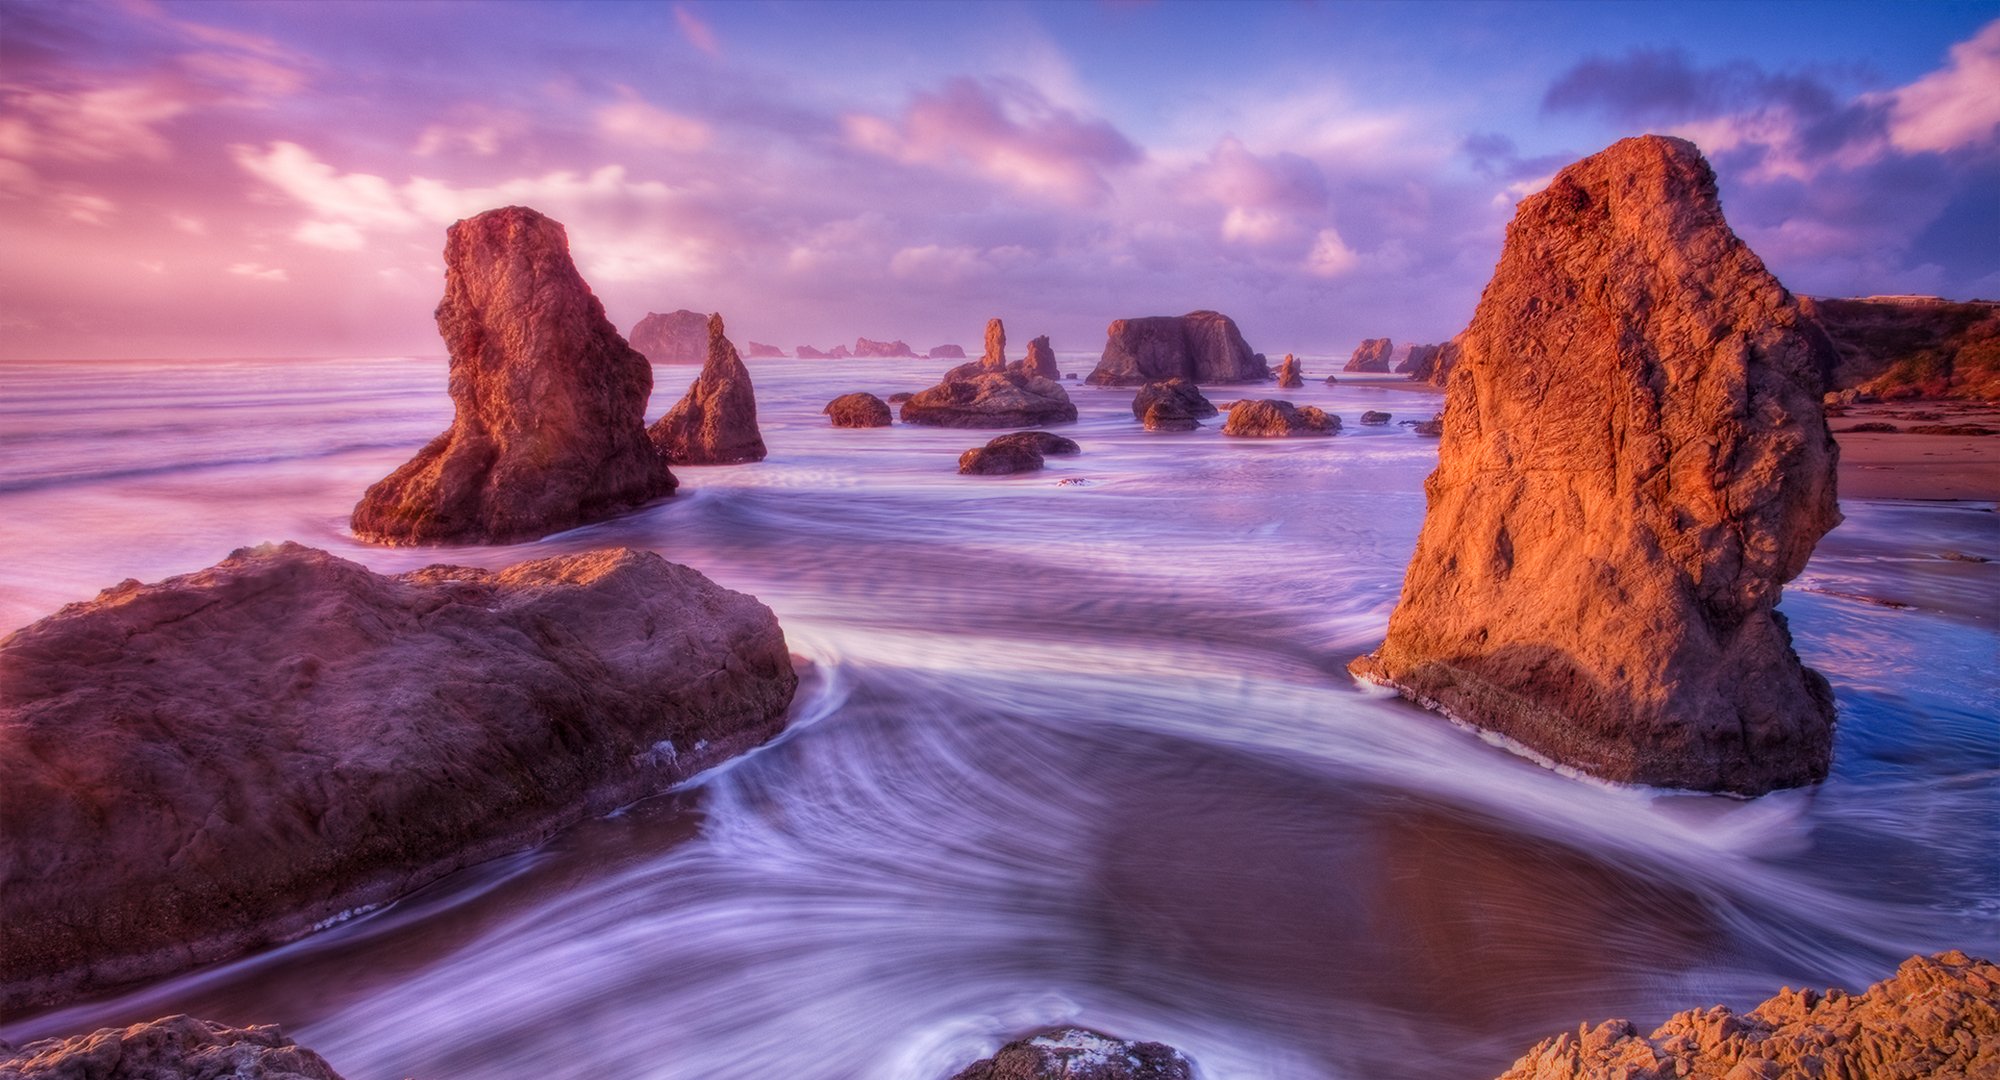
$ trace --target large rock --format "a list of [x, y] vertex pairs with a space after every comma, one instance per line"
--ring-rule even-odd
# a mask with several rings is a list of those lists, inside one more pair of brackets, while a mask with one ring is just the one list
[[134, 979], [154, 977], [302, 935], [330, 916], [387, 902], [461, 867], [536, 843], [563, 826], [656, 792], [775, 735], [797, 684], [781, 629], [764, 605], [646, 551], [612, 550], [526, 562], [497, 572], [443, 565], [387, 577], [314, 549], [289, 544], [238, 551], [216, 567], [146, 586], [132, 580], [0, 639], [0, 930], [0, 1009], [48, 1001]]
[[1116, 320], [1110, 324], [1102, 359], [1085, 381], [1095, 385], [1137, 385], [1176, 377], [1202, 384], [1243, 383], [1262, 381], [1270, 377], [1268, 362], [1249, 348], [1232, 319], [1212, 311], [1197, 311], [1181, 316], [1159, 316]]
[[1287, 389], [1304, 387], [1300, 364], [1294, 356], [1288, 353], [1284, 357], [1278, 369], [1277, 376], [1277, 387]]
[[181, 1014], [121, 1028], [103, 1028], [86, 1035], [38, 1040], [10, 1052], [0, 1043], [0, 1078], [7, 1080], [342, 1080], [322, 1057], [286, 1038], [275, 1024], [238, 1028]]
[[1989, 301], [1954, 302], [1932, 297], [1902, 296], [1843, 299], [1800, 298], [1801, 309], [1830, 339], [1836, 358], [1829, 385], [1841, 389], [1854, 388], [1885, 399], [1941, 398], [2000, 400], [2000, 303]]
[[649, 313], [634, 326], [630, 338], [630, 344], [655, 364], [704, 363], [707, 355], [707, 316], [699, 312], [682, 309], [667, 314]]
[[672, 465], [722, 465], [760, 461], [768, 454], [757, 423], [755, 395], [749, 372], [726, 335], [720, 313], [708, 316], [708, 359], [682, 399], [647, 431], [650, 438]]
[[1296, 407], [1290, 402], [1281, 400], [1248, 399], [1234, 403], [1221, 431], [1226, 436], [1267, 438], [1335, 434], [1341, 429], [1340, 419], [1313, 406]]
[[1216, 416], [1219, 410], [1192, 383], [1180, 377], [1144, 384], [1136, 394], [1132, 408], [1136, 418], [1140, 419], [1147, 430], [1164, 431], [1184, 431], [1198, 429], [1200, 419]]
[[445, 251], [446, 290], [435, 317], [450, 354], [449, 390], [456, 407], [453, 425], [392, 474], [369, 488], [352, 513], [351, 528], [363, 540], [385, 543], [502, 542], [531, 539], [619, 513], [673, 492], [677, 482], [646, 435], [643, 415], [652, 384], [651, 365], [620, 337], [570, 259], [564, 227], [528, 207], [506, 207], [457, 222], [449, 229]]
[[1042, 335], [1031, 340], [1020, 364], [1022, 371], [1029, 376], [1053, 380], [1058, 380], [1062, 378], [1048, 335]]
[[1412, 369], [1408, 374], [1412, 380], [1438, 387], [1444, 387], [1463, 354], [1463, 331], [1449, 341], [1439, 346], [1435, 355]]
[[1365, 339], [1356, 349], [1342, 371], [1358, 373], [1387, 373], [1390, 369], [1390, 363], [1393, 352], [1393, 342], [1390, 338]]
[[744, 353], [745, 357], [754, 359], [775, 358], [786, 358], [785, 352], [779, 347], [753, 341], [748, 342]]
[[1822, 993], [1787, 988], [1741, 1016], [1724, 1006], [1680, 1012], [1643, 1038], [1629, 1021], [1613, 1020], [1544, 1041], [1521, 1058], [1499, 1080], [1754, 1080], [1758, 1078], [1868, 1078], [1872, 1080], [1922, 1080], [2000, 1076], [2000, 966], [1956, 951], [1906, 960], [1894, 976], [1854, 995], [1835, 988]]
[[1520, 203], [1496, 271], [1462, 340], [1463, 356], [1449, 383], [1439, 466], [1427, 482], [1428, 512], [1385, 643], [1350, 669], [1460, 720], [1509, 737], [1547, 759], [1616, 781], [1751, 794], [1823, 778], [1829, 762], [1833, 702], [1825, 680], [1800, 665], [1776, 605], [1782, 584], [1803, 569], [1817, 539], [1837, 522], [1834, 448], [1819, 406], [1822, 353], [1793, 299], [1725, 224], [1711, 171], [1694, 146], [1677, 138], [1631, 138], [1563, 170], [1546, 190]]
[[876, 341], [864, 338], [857, 338], [852, 355], [858, 358], [918, 358], [916, 353], [903, 341]]
[[1025, 427], [1076, 421], [1077, 411], [1060, 382], [1029, 374], [1020, 363], [1010, 367], [1005, 360], [1005, 333], [1001, 319], [989, 320], [982, 359], [950, 368], [941, 382], [914, 395], [902, 403], [900, 418], [906, 423], [959, 428]]
[[1394, 373], [1406, 375], [1415, 381], [1428, 381], [1438, 366], [1438, 358], [1444, 347], [1440, 344], [1414, 344], [1409, 347], [1409, 351], [1402, 361], [1395, 366]]
[[847, 428], [860, 428], [890, 426], [892, 422], [892, 413], [887, 403], [872, 394], [864, 392], [856, 392], [839, 396], [828, 403], [823, 411], [830, 419], [833, 426]]
[[1180, 1052], [1162, 1043], [1126, 1041], [1083, 1028], [1067, 1027], [1046, 1030], [1004, 1045], [993, 1057], [977, 1062], [953, 1076], [952, 1080], [1195, 1080], [1191, 1061]]

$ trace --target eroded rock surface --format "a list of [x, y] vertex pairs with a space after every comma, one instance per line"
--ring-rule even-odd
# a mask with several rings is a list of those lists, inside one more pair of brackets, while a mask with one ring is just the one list
[[662, 364], [687, 363], [697, 364], [705, 362], [707, 351], [707, 316], [699, 312], [683, 309], [668, 313], [649, 313], [634, 326], [629, 340], [631, 345], [653, 363]]
[[1345, 372], [1364, 373], [1387, 373], [1390, 369], [1390, 361], [1393, 354], [1393, 342], [1390, 338], [1365, 339], [1357, 348], [1343, 368]]
[[1331, 435], [1341, 430], [1340, 418], [1313, 406], [1296, 407], [1289, 401], [1264, 399], [1246, 399], [1232, 404], [1222, 430], [1224, 436], [1273, 438], [1309, 435]]
[[768, 454], [757, 423], [755, 396], [749, 373], [726, 334], [720, 314], [708, 316], [708, 359], [682, 399], [647, 431], [650, 439], [672, 465], [722, 465], [761, 461]]
[[562, 826], [662, 789], [776, 734], [797, 682], [780, 628], [768, 607], [649, 552], [618, 549], [526, 562], [496, 572], [444, 565], [386, 577], [318, 550], [288, 544], [240, 550], [215, 567], [147, 586], [131, 580], [0, 640], [0, 865], [9, 868], [0, 899], [0, 1008], [50, 1001], [132, 979], [153, 977], [294, 937], [340, 912], [389, 901], [460, 867], [534, 844]]
[[1300, 388], [1304, 385], [1300, 364], [1292, 354], [1286, 354], [1280, 364], [1277, 373], [1277, 384], [1280, 389]]
[[454, 424], [393, 473], [369, 488], [352, 513], [351, 528], [363, 540], [383, 543], [504, 542], [531, 539], [617, 514], [675, 491], [676, 481], [644, 430], [644, 412], [652, 384], [651, 365], [620, 337], [570, 259], [564, 227], [530, 208], [509, 206], [460, 221], [449, 228], [445, 252], [446, 290], [435, 317], [450, 354], [449, 390], [455, 406]]
[[1957, 951], [1906, 960], [1894, 976], [1858, 993], [1785, 989], [1742, 1016], [1723, 1006], [1679, 1012], [1646, 1037], [1627, 1021], [1611, 1020], [1542, 1042], [1521, 1058], [1499, 1080], [1756, 1080], [1760, 1078], [1867, 1078], [1871, 1080], [1922, 1080], [2000, 1076], [2000, 967]]
[[1184, 431], [1198, 429], [1200, 419], [1218, 415], [1218, 409], [1199, 390], [1194, 384], [1183, 378], [1173, 378], [1145, 384], [1135, 395], [1133, 410], [1135, 417], [1141, 420], [1147, 430], [1164, 431]]
[[1003, 1046], [993, 1057], [977, 1062], [955, 1075], [951, 1080], [1193, 1080], [1195, 1072], [1188, 1057], [1162, 1043], [1126, 1041], [1083, 1028], [1067, 1027], [1047, 1030]]
[[1521, 203], [1449, 384], [1439, 466], [1427, 482], [1428, 512], [1384, 646], [1350, 669], [1469, 723], [1506, 735], [1549, 759], [1616, 781], [1751, 794], [1823, 778], [1829, 762], [1833, 706], [1826, 680], [1800, 666], [1776, 605], [1782, 584], [1803, 569], [1817, 539], [1839, 520], [1834, 491], [1835, 450], [1818, 403], [1824, 351], [1791, 297], [1724, 222], [1711, 171], [1692, 143], [1650, 136], [1625, 140], [1562, 171], [1546, 190]]
[[0, 1080], [342, 1080], [323, 1057], [285, 1037], [275, 1024], [238, 1028], [181, 1014], [123, 1028], [106, 1028], [70, 1038], [38, 1040], [11, 1052], [0, 1047]]
[[874, 395], [863, 391], [843, 395], [832, 400], [823, 411], [834, 427], [857, 428], [891, 426], [893, 417], [889, 405]]
[[1161, 316], [1116, 320], [1109, 325], [1103, 357], [1085, 381], [1095, 385], [1137, 385], [1176, 377], [1203, 384], [1260, 382], [1270, 376], [1268, 363], [1248, 346], [1232, 319], [1212, 311], [1197, 311], [1181, 316]]

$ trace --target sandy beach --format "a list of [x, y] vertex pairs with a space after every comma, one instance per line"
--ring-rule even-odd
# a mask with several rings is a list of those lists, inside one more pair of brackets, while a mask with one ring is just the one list
[[[1841, 414], [1828, 419], [1841, 451], [1839, 490], [1843, 497], [1924, 500], [1971, 500], [2000, 501], [2000, 435], [1936, 434], [1914, 430], [1939, 426], [1977, 426], [2000, 433], [2000, 404], [1959, 402], [1897, 402], [1847, 406]], [[1861, 426], [1892, 425], [1893, 431], [1855, 430]]]

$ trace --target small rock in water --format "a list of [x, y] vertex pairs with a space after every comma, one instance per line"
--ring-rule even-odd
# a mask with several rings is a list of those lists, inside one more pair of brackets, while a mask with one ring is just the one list
[[1364, 425], [1386, 425], [1393, 419], [1392, 414], [1385, 412], [1370, 410], [1363, 413], [1359, 422]]
[[1003, 1046], [993, 1057], [979, 1061], [954, 1076], [951, 1080], [1194, 1080], [1192, 1062], [1179, 1051], [1162, 1043], [1126, 1041], [1083, 1028], [1067, 1027], [1050, 1029]]
[[1304, 384], [1299, 361], [1293, 355], [1288, 353], [1284, 357], [1278, 369], [1277, 376], [1277, 385], [1281, 388], [1301, 388]]
[[888, 404], [871, 394], [863, 392], [844, 394], [832, 400], [822, 412], [830, 418], [832, 426], [846, 428], [862, 428], [888, 426], [892, 424], [892, 414]]
[[1944, 551], [1941, 557], [1947, 560], [1972, 563], [1986, 563], [1990, 561], [1987, 557], [1953, 550]]
[[1303, 435], [1332, 435], [1341, 429], [1340, 419], [1313, 406], [1297, 407], [1288, 401], [1265, 399], [1245, 399], [1231, 409], [1222, 431], [1225, 436], [1252, 437], [1287, 437]]
[[1065, 478], [1057, 481], [1057, 486], [1089, 486], [1094, 482], [1086, 478], [1071, 477], [1073, 478]]

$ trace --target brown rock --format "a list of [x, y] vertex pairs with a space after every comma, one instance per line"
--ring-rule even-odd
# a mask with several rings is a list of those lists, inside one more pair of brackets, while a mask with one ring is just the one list
[[1073, 440], [1047, 431], [1022, 431], [999, 436], [989, 441], [987, 448], [1004, 448], [1018, 446], [1028, 447], [1045, 456], [1073, 456], [1081, 453], [1081, 447]]
[[1297, 407], [1287, 401], [1263, 399], [1246, 399], [1234, 403], [1222, 430], [1225, 436], [1254, 437], [1287, 437], [1305, 435], [1330, 435], [1340, 431], [1340, 417], [1330, 415], [1313, 406]]
[[1542, 1042], [1521, 1058], [1499, 1080], [1749, 1080], [1759, 1077], [1849, 1077], [1888, 1080], [2000, 1076], [2000, 967], [1957, 951], [1906, 960], [1894, 976], [1855, 996], [1834, 988], [1825, 993], [1787, 988], [1741, 1017], [1724, 1006], [1678, 1013], [1645, 1038], [1628, 1021], [1610, 1021]]
[[832, 400], [822, 412], [831, 418], [832, 426], [846, 428], [861, 428], [891, 426], [892, 414], [888, 404], [870, 393], [857, 392], [843, 395]]
[[1413, 434], [1429, 437], [1442, 437], [1444, 426], [1442, 416], [1435, 416], [1430, 419], [1414, 423], [1411, 427]]
[[953, 1076], [952, 1080], [1195, 1080], [1191, 1061], [1178, 1051], [1162, 1043], [1124, 1041], [1087, 1029], [1069, 1027], [1046, 1030], [1003, 1046], [993, 1057], [979, 1061]]
[[863, 338], [857, 338], [853, 351], [853, 356], [860, 358], [918, 358], [914, 351], [904, 342], [900, 340], [884, 342]]
[[656, 364], [704, 363], [707, 353], [707, 316], [699, 312], [682, 309], [667, 314], [649, 313], [634, 326], [630, 339], [631, 346], [645, 355], [647, 359]]
[[1183, 378], [1174, 378], [1145, 384], [1135, 395], [1133, 410], [1135, 417], [1141, 420], [1147, 430], [1164, 431], [1194, 430], [1200, 426], [1198, 419], [1219, 415], [1216, 406], [1203, 396], [1194, 384]]
[[[1005, 357], [1006, 337], [1002, 320], [996, 317], [989, 320], [985, 333], [984, 352], [979, 360], [955, 366], [947, 371], [940, 383], [947, 383], [966, 380], [985, 374], [1004, 373], [1010, 369]], [[1013, 370], [1021, 370], [1017, 363]]]
[[766, 344], [750, 341], [747, 345], [744, 355], [748, 358], [786, 358], [784, 351], [778, 347]]
[[1078, 413], [1059, 383], [1011, 372], [989, 373], [962, 380], [945, 382], [919, 392], [903, 403], [899, 417], [906, 423], [959, 428], [1027, 427], [1074, 421]]
[[1830, 758], [1832, 699], [1825, 680], [1800, 665], [1775, 607], [1782, 583], [1802, 570], [1817, 539], [1839, 520], [1834, 491], [1835, 450], [1819, 408], [1821, 354], [1794, 301], [1724, 222], [1711, 172], [1692, 143], [1650, 135], [1625, 141], [1563, 170], [1545, 191], [1522, 202], [1449, 384], [1439, 467], [1427, 482], [1428, 512], [1384, 646], [1349, 668], [1466, 722], [1502, 734], [1555, 761], [1616, 781], [1751, 794], [1823, 778]]
[[954, 344], [944, 344], [931, 348], [928, 352], [927, 357], [933, 359], [963, 359], [967, 356], [962, 346]]
[[387, 902], [461, 867], [537, 843], [559, 828], [664, 788], [776, 734], [796, 684], [782, 631], [767, 607], [647, 551], [607, 550], [518, 564], [498, 572], [443, 565], [387, 577], [314, 549], [288, 544], [238, 551], [218, 566], [148, 586], [129, 581], [0, 640], [0, 865], [8, 868], [0, 900], [0, 1009], [47, 1001], [201, 964], [302, 935], [341, 912]]
[[276, 1024], [237, 1028], [180, 1014], [123, 1028], [102, 1028], [88, 1035], [36, 1041], [11, 1052], [0, 1045], [0, 1076], [10, 1080], [342, 1080], [321, 1056], [283, 1036]]
[[1277, 384], [1279, 388], [1299, 388], [1304, 385], [1300, 365], [1292, 354], [1286, 354], [1278, 369], [1277, 378]]
[[450, 392], [456, 408], [453, 425], [392, 474], [369, 488], [352, 513], [351, 526], [357, 538], [378, 543], [503, 542], [530, 539], [611, 516], [673, 492], [677, 483], [644, 431], [644, 411], [653, 380], [649, 363], [619, 336], [570, 260], [564, 227], [530, 208], [509, 206], [457, 222], [447, 231], [445, 295], [435, 314], [450, 355]]
[[1802, 311], [1828, 336], [1837, 356], [1828, 384], [1884, 399], [1941, 398], [1984, 401], [2000, 398], [2000, 303], [1989, 301], [1953, 302], [1934, 297], [1901, 296], [1846, 299], [1799, 298]]
[[1416, 381], [1428, 381], [1438, 366], [1438, 359], [1445, 346], [1437, 344], [1411, 345], [1407, 355], [1393, 370], [1398, 374], [1404, 374]]
[[793, 350], [798, 359], [830, 359], [834, 358], [832, 354], [809, 345], [799, 345]]
[[722, 465], [761, 461], [768, 454], [757, 424], [755, 395], [748, 370], [725, 335], [720, 313], [708, 316], [708, 359], [682, 399], [647, 431], [650, 439], [672, 465]]
[[969, 475], [1001, 475], [1040, 470], [1045, 466], [1045, 456], [1034, 447], [1026, 444], [1010, 444], [998, 446], [990, 444], [967, 450], [959, 457], [958, 473]]
[[1390, 369], [1390, 361], [1393, 351], [1393, 344], [1390, 338], [1367, 339], [1356, 349], [1342, 370], [1347, 372], [1364, 373], [1387, 373]]
[[1085, 381], [1095, 385], [1137, 385], [1176, 377], [1203, 384], [1259, 382], [1270, 377], [1268, 363], [1250, 349], [1232, 319], [1212, 311], [1196, 311], [1179, 317], [1163, 316], [1115, 320], [1108, 328], [1108, 339], [1101, 360]]
[[914, 395], [908, 392], [897, 392], [892, 394], [886, 399], [887, 403], [893, 405], [902, 403], [911, 399]]
[[1337, 385], [1338, 381], [1337, 377], [1333, 375], [1327, 375], [1324, 380], [1324, 384], [1330, 386]]
[[1364, 412], [1360, 418], [1360, 423], [1364, 425], [1385, 425], [1393, 421], [1393, 414], [1381, 411], [1370, 410]]
[[1048, 336], [1044, 335], [1031, 340], [1023, 360], [1019, 362], [1023, 372], [1029, 376], [1059, 381], [1062, 377]]

